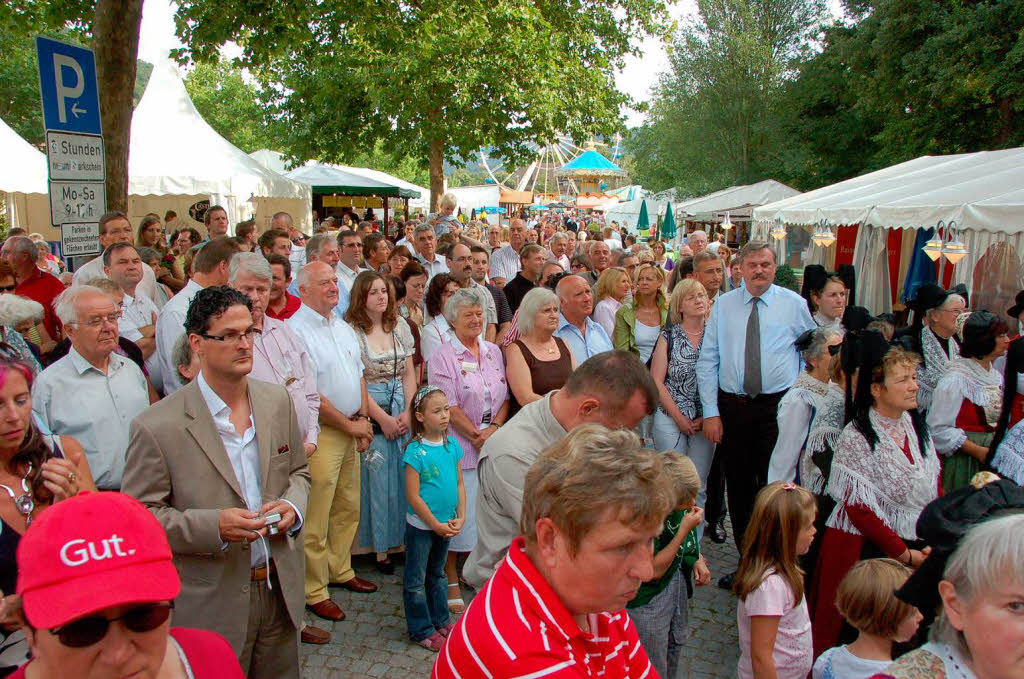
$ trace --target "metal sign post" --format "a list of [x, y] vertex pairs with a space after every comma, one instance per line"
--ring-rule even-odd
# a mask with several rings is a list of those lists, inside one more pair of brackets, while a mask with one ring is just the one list
[[95, 255], [100, 253], [98, 220], [106, 210], [105, 181], [106, 172], [94, 54], [91, 50], [40, 36], [36, 38], [42, 105], [46, 135], [51, 223], [61, 229], [62, 249], [65, 257]]

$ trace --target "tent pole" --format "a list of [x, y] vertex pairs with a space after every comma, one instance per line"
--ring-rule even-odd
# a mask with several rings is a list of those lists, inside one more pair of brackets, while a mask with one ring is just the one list
[[386, 234], [387, 225], [388, 221], [388, 211], [390, 199], [386, 196], [384, 196], [382, 201], [383, 205], [383, 216], [381, 230], [381, 234]]

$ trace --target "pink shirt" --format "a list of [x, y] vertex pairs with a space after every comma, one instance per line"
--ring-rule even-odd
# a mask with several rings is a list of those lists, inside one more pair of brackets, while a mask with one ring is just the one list
[[265, 316], [262, 333], [253, 341], [253, 365], [249, 376], [254, 379], [285, 386], [292, 400], [305, 443], [317, 444], [320, 429], [318, 419], [320, 400], [315, 369], [304, 342], [282, 321]]
[[[486, 405], [485, 395], [489, 395], [491, 419], [495, 416], [508, 398], [508, 386], [506, 382], [503, 355], [495, 344], [477, 339], [480, 355], [479, 365], [475, 356], [453, 334], [451, 341], [438, 348], [429, 360], [429, 383], [443, 390], [451, 407], [458, 407], [479, 430], [487, 427], [481, 423]], [[450, 432], [462, 446], [463, 454], [461, 462], [462, 469], [476, 469], [479, 451], [451, 425]]]
[[811, 670], [813, 658], [811, 624], [809, 618], [806, 596], [795, 606], [792, 591], [785, 579], [770, 569], [758, 589], [749, 593], [746, 598], [738, 603], [737, 610], [740, 650], [741, 654], [738, 665], [738, 676], [742, 679], [753, 679], [751, 655], [751, 616], [779, 617], [778, 633], [773, 651], [773, 659], [779, 679], [805, 679]]

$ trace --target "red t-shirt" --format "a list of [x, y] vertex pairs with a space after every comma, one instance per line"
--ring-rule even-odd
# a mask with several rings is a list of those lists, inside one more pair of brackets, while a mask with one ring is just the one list
[[57, 331], [60, 325], [52, 305], [54, 299], [65, 290], [64, 284], [52, 274], [36, 269], [35, 274], [19, 282], [15, 290], [15, 294], [31, 299], [41, 304], [44, 309], [44, 326], [54, 341], [58, 341]]
[[[219, 634], [204, 630], [185, 628], [171, 628], [170, 634], [182, 649], [195, 679], [245, 679], [238, 661], [229, 643]], [[32, 661], [30, 660], [10, 675], [8, 679], [25, 679], [26, 668]]]
[[491, 579], [478, 594], [451, 632], [433, 667], [430, 679], [455, 679], [459, 677], [489, 677], [496, 679], [533, 676], [557, 679], [596, 677], [623, 679], [657, 679], [658, 675], [652, 666], [626, 611], [588, 615], [590, 632], [584, 632], [524, 552], [524, 538], [518, 537]]
[[265, 311], [266, 315], [277, 320], [285, 321], [289, 318], [300, 308], [302, 303], [300, 298], [285, 292], [286, 303], [280, 312], [276, 313], [270, 308], [269, 304]]

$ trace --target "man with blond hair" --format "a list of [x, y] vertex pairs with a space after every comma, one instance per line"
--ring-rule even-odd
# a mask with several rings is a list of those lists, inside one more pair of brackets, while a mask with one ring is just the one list
[[432, 679], [484, 676], [500, 679], [531, 676], [602, 676], [635, 679], [657, 675], [624, 608], [643, 583], [654, 578], [652, 544], [674, 503], [673, 488], [658, 453], [643, 448], [640, 439], [627, 429], [612, 430], [598, 424], [583, 424], [542, 452], [526, 475], [519, 534], [492, 577], [452, 630], [433, 668]]

